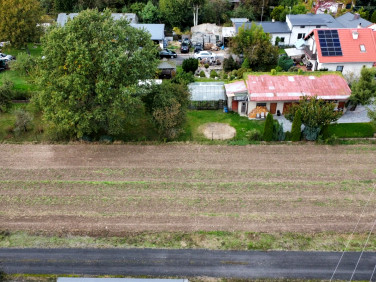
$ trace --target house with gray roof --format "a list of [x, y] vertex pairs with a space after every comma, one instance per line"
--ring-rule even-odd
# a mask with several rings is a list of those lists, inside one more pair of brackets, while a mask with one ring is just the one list
[[[272, 21], [265, 21], [263, 22], [255, 22], [255, 24], [260, 25], [261, 25], [264, 31], [264, 32], [269, 33], [272, 37], [272, 43], [274, 46], [277, 37], [279, 37], [280, 41], [279, 45], [284, 45], [289, 43], [290, 39], [291, 32], [286, 22]], [[240, 27], [244, 26], [246, 29], [251, 27], [252, 23], [251, 22], [248, 22], [244, 23], [235, 23], [236, 34], [237, 34]]]
[[353, 28], [364, 27], [368, 27], [372, 25], [372, 23], [360, 17], [360, 15], [356, 13], [354, 14], [348, 12], [338, 17], [337, 16], [336, 21], [339, 23], [345, 28]]
[[[111, 15], [114, 20], [118, 20], [122, 18], [123, 18], [127, 19], [130, 23], [134, 24], [138, 23], [138, 18], [136, 14], [132, 13], [112, 13]], [[69, 19], [72, 19], [78, 15], [78, 13], [72, 13], [68, 14], [64, 13], [59, 13], [58, 16], [57, 20], [57, 24], [61, 26], [64, 26]]]
[[286, 44], [290, 45], [294, 45], [299, 39], [304, 39], [306, 35], [308, 35], [313, 29], [318, 28], [342, 28], [343, 26], [338, 22], [332, 16], [328, 14], [317, 14], [307, 13], [309, 14], [289, 15], [286, 16], [286, 22], [291, 32], [290, 41]]
[[163, 49], [163, 42], [165, 38], [165, 32], [164, 34], [165, 24], [133, 24], [131, 23], [130, 25], [135, 28], [140, 29], [142, 29], [150, 33], [151, 35], [151, 40], [160, 45], [161, 49]]

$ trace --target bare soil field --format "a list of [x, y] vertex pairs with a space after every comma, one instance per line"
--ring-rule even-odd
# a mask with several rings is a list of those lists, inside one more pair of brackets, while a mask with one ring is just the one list
[[[0, 145], [0, 230], [54, 233], [67, 233], [81, 235], [110, 235], [119, 236], [128, 232], [215, 231], [287, 232], [351, 232], [359, 218], [361, 219], [356, 232], [367, 232], [372, 226], [376, 204], [376, 193], [372, 194], [376, 173], [376, 147], [371, 145], [338, 146], [294, 145], [218, 146], [168, 144], [156, 146], [126, 145]], [[369, 198], [370, 202], [361, 217], [362, 211]]]

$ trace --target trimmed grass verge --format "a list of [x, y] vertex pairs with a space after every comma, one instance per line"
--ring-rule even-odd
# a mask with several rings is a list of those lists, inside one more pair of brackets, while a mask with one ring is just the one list
[[[24, 232], [12, 232], [2, 231], [0, 234], [0, 248], [109, 248], [157, 248], [180, 249], [194, 249], [198, 248], [202, 249], [223, 250], [257, 250], [266, 251], [270, 250], [309, 251], [344, 251], [350, 234], [341, 234], [332, 232], [310, 233], [295, 233], [291, 232], [279, 233], [241, 232], [211, 231], [185, 232], [130, 233], [126, 236], [122, 237], [101, 237], [75, 236], [67, 234], [61, 235], [35, 235]], [[353, 236], [347, 251], [361, 251], [368, 234], [358, 233]], [[366, 247], [366, 251], [373, 251], [376, 244], [376, 233], [370, 237], [369, 243]]]
[[328, 127], [324, 132], [325, 137], [329, 137], [334, 135], [339, 138], [362, 138], [373, 137], [373, 135], [375, 131], [375, 127], [370, 123], [344, 123], [342, 124], [333, 124], [328, 126]]

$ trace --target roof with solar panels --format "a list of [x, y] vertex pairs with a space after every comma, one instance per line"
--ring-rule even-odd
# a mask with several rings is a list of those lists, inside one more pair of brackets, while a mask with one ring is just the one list
[[376, 32], [369, 28], [349, 28], [345, 29], [314, 29], [305, 39], [314, 36], [317, 46], [318, 61], [321, 63], [360, 62], [376, 62]]

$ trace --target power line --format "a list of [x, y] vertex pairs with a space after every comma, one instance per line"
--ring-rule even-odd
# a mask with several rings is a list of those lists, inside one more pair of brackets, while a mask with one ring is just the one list
[[[366, 241], [364, 245], [361, 253], [355, 267], [351, 277], [350, 280], [351, 282], [353, 278], [355, 274], [355, 273], [360, 261], [366, 247], [368, 243], [370, 237], [376, 224], [376, 220], [375, 220], [371, 229], [371, 231], [370, 231]], [[371, 278], [372, 280], [372, 277]]]
[[331, 277], [330, 280], [331, 281], [332, 281], [337, 270], [340, 264], [347, 249], [357, 228], [363, 215], [366, 208], [375, 190], [376, 185], [374, 185], [371, 193], [370, 196], [367, 201], [361, 213], [358, 221], [352, 232], [349, 237], [348, 241], [342, 254]]

